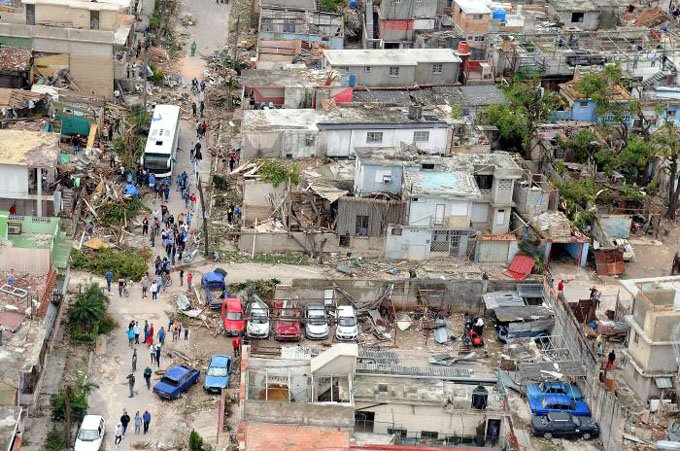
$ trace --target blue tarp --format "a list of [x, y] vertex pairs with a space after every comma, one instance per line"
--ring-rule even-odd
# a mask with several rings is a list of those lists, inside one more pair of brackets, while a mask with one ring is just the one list
[[133, 185], [129, 183], [124, 187], [123, 194], [126, 196], [139, 197], [140, 193], [138, 189]]
[[225, 282], [225, 278], [219, 273], [215, 272], [208, 272], [202, 274], [202, 282], [205, 284], [213, 282], [219, 282], [223, 283]]

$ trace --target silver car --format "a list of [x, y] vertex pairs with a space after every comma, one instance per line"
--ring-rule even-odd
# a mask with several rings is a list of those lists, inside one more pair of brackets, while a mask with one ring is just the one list
[[329, 328], [327, 316], [324, 306], [321, 304], [310, 304], [305, 307], [305, 336], [309, 339], [327, 339], [329, 335]]

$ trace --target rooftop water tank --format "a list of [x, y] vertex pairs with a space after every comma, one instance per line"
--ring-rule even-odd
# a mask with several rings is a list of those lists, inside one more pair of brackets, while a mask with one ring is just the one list
[[502, 7], [498, 7], [500, 8], [496, 8], [493, 12], [492, 17], [493, 20], [497, 20], [503, 22], [506, 20], [506, 11]]
[[356, 9], [357, 7], [357, 0], [350, 0], [349, 3], [349, 7], [352, 9]]
[[464, 41], [460, 41], [458, 44], [458, 48], [457, 49], [458, 53], [462, 54], [466, 54], [470, 53], [470, 44]]

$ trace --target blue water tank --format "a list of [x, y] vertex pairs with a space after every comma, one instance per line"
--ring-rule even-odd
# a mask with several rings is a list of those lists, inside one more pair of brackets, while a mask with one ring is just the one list
[[347, 83], [346, 79], [346, 75], [347, 74], [343, 73], [341, 75], [341, 86], [345, 87]]
[[349, 85], [350, 87], [354, 87], [356, 83], [356, 78], [355, 74], [350, 74], [349, 77]]
[[498, 20], [502, 22], [506, 21], [506, 12], [502, 7], [498, 7], [493, 11], [492, 18], [494, 20]]
[[349, 7], [352, 9], [356, 9], [357, 7], [357, 0], [349, 0]]

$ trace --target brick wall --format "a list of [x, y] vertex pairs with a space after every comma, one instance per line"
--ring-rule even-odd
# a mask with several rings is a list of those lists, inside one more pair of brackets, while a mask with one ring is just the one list
[[40, 304], [38, 309], [38, 313], [40, 316], [44, 316], [47, 310], [49, 303], [51, 299], [53, 290], [56, 282], [56, 273], [52, 267], [50, 267], [45, 285], [44, 290], [39, 296], [39, 300]]

